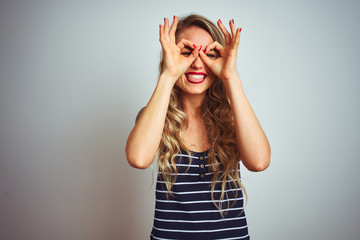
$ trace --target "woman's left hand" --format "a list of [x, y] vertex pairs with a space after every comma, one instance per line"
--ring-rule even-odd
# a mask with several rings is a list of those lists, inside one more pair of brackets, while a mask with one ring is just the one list
[[[219, 42], [215, 41], [207, 46], [204, 50], [199, 52], [201, 59], [213, 73], [223, 81], [227, 81], [234, 78], [238, 77], [236, 64], [237, 60], [237, 56], [238, 48], [240, 42], [240, 38], [241, 28], [236, 29], [236, 27], [231, 19], [229, 24], [231, 31], [231, 35], [219, 19], [217, 23], [225, 38], [225, 46], [222, 46]], [[212, 50], [216, 50], [219, 54], [218, 58], [213, 58], [206, 55]]]

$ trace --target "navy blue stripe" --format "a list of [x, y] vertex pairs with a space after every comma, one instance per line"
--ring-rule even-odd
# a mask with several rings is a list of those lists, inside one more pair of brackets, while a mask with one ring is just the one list
[[157, 228], [172, 229], [187, 230], [191, 230], [195, 231], [200, 229], [203, 230], [218, 230], [230, 228], [237, 228], [242, 226], [246, 226], [246, 219], [238, 219], [236, 220], [231, 220], [219, 222], [212, 223], [202, 222], [198, 223], [190, 222], [167, 222], [155, 220], [154, 226]]

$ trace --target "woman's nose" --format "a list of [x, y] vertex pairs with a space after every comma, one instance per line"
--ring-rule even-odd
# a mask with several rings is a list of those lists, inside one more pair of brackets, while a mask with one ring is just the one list
[[203, 67], [203, 63], [199, 56], [193, 61], [192, 66], [192, 67], [198, 69]]

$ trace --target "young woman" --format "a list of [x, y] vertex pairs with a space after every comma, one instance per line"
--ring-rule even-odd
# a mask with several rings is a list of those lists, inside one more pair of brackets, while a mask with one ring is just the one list
[[163, 52], [160, 68], [160, 74], [156, 88], [146, 107], [139, 113], [135, 126], [129, 135], [126, 147], [126, 153], [129, 164], [136, 168], [144, 169], [151, 165], [156, 155], [158, 156], [158, 175], [156, 189], [156, 202], [154, 223], [150, 239], [249, 239], [247, 224], [244, 211], [243, 186], [240, 180], [239, 165], [240, 160], [249, 171], [261, 171], [267, 168], [270, 162], [270, 148], [269, 143], [244, 93], [236, 67], [238, 46], [240, 42], [241, 28], [236, 28], [232, 19], [229, 23], [230, 33], [219, 19], [217, 23], [218, 27], [208, 19], [198, 15], [190, 15], [179, 20], [175, 15], [170, 28], [168, 18], [164, 18], [164, 25], [160, 25], [160, 41]]

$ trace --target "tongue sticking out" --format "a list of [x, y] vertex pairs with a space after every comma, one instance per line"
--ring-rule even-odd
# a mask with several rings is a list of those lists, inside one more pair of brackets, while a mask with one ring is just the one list
[[206, 76], [205, 74], [185, 74], [185, 75], [187, 79], [190, 83], [199, 84], [203, 82], [205, 80]]

